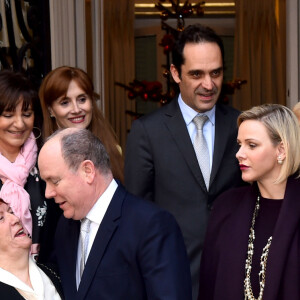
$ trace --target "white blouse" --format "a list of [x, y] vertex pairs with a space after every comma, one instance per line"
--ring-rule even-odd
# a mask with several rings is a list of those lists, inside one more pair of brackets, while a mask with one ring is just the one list
[[27, 300], [62, 300], [55, 288], [52, 282], [48, 277], [36, 264], [29, 256], [29, 271], [30, 279], [33, 289], [27, 285], [13, 274], [1, 268], [0, 269], [0, 281], [15, 288], [21, 295], [23, 297]]

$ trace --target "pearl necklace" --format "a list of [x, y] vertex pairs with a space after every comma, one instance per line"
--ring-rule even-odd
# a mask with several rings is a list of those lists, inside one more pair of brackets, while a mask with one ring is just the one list
[[[252, 266], [252, 260], [254, 252], [254, 247], [255, 233], [254, 229], [256, 217], [257, 217], [260, 207], [260, 196], [258, 196], [255, 207], [252, 219], [252, 223], [250, 229], [248, 244], [247, 258], [246, 260], [245, 269], [244, 292], [245, 300], [256, 300], [253, 294], [250, 278]], [[266, 245], [263, 249], [262, 254], [260, 259], [260, 263], [261, 269], [259, 273], [259, 282], [260, 288], [259, 295], [257, 300], [262, 300], [265, 284], [266, 270], [268, 255], [272, 240], [272, 235], [268, 240]]]

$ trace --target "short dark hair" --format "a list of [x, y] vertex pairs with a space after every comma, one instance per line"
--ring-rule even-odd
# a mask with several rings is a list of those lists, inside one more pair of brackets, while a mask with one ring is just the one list
[[22, 111], [26, 111], [30, 108], [34, 113], [34, 128], [38, 130], [39, 132], [36, 133], [38, 147], [40, 147], [42, 143], [42, 139], [40, 134], [40, 129], [42, 128], [42, 114], [37, 90], [31, 81], [26, 75], [25, 73], [20, 72], [16, 72], [12, 70], [2, 70], [0, 73], [0, 115], [2, 115], [4, 111], [10, 112], [14, 112], [21, 99], [23, 102], [22, 107]]
[[184, 60], [183, 51], [186, 44], [191, 43], [216, 43], [219, 47], [221, 51], [223, 65], [224, 63], [224, 46], [221, 37], [216, 34], [214, 30], [209, 27], [198, 24], [188, 25], [181, 33], [180, 31], [178, 38], [176, 39], [172, 53], [172, 62], [176, 68], [181, 77], [181, 65], [184, 64]]
[[103, 174], [107, 174], [111, 172], [110, 165], [110, 161], [109, 156], [104, 146], [98, 137], [92, 134], [90, 130], [86, 129], [71, 130], [69, 129], [59, 129], [50, 136], [47, 140], [48, 140], [57, 135], [61, 134], [62, 136], [60, 140], [61, 144], [61, 150], [63, 158], [66, 163], [71, 171], [75, 172], [78, 170], [80, 163], [85, 160], [89, 160], [93, 162], [94, 166]]
[[36, 90], [31, 82], [23, 73], [19, 72], [15, 72], [11, 70], [4, 70], [0, 72], [0, 115], [5, 111], [14, 111], [19, 103], [20, 99], [24, 100], [22, 109], [27, 110], [31, 106], [32, 110], [36, 113], [36, 107], [39, 107], [39, 102], [37, 90]]

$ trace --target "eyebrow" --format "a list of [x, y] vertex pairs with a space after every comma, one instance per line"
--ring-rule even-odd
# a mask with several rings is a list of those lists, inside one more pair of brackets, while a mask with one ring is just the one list
[[[62, 96], [56, 99], [58, 101], [68, 99], [70, 99], [70, 97], [66, 95]], [[85, 96], [86, 97], [90, 97], [85, 93], [83, 93], [76, 96], [76, 100], [77, 98]]]
[[210, 72], [219, 71], [223, 71], [224, 67], [222, 66], [220, 67], [215, 69]]
[[79, 94], [77, 97], [83, 96], [87, 96], [87, 94], [85, 93], [81, 93], [83, 94]]
[[50, 176], [52, 175], [49, 176], [45, 178], [44, 179], [41, 175], [41, 177], [45, 182], [48, 181], [53, 181], [51, 182], [55, 181], [60, 180], [62, 179], [58, 176]]
[[[0, 214], [3, 214], [5, 212], [14, 211], [12, 209], [8, 204], [4, 203], [0, 203]], [[3, 208], [6, 206], [7, 206], [7, 209], [6, 210]], [[4, 205], [4, 207], [2, 206]]]
[[[191, 75], [197, 72], [202, 73], [202, 74], [206, 72], [205, 71], [200, 69], [192, 69], [194, 70], [189, 70], [187, 73]], [[209, 73], [218, 71], [222, 71], [224, 69], [222, 65], [221, 67], [214, 69], [210, 71], [209, 72]]]
[[203, 70], [199, 70], [197, 69], [195, 70], [189, 70], [188, 73], [190, 75], [194, 75], [192, 74], [199, 72], [197, 73], [202, 73], [203, 75], [204, 71]]
[[[247, 142], [252, 141], [254, 141], [258, 142], [260, 141], [254, 138], [248, 138], [244, 140]], [[237, 138], [237, 141], [239, 141], [241, 140]]]
[[41, 179], [45, 181], [52, 179], [51, 178], [51, 176], [45, 177], [44, 177], [40, 174]]

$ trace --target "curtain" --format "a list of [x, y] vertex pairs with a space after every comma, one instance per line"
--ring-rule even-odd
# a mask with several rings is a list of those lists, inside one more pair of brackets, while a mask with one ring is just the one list
[[116, 133], [124, 153], [127, 134], [132, 120], [130, 116], [126, 114], [126, 110], [135, 111], [135, 106], [134, 101], [128, 99], [126, 90], [116, 85], [115, 82], [127, 84], [134, 79], [135, 62], [134, 57], [134, 1], [130, 0], [111, 0], [107, 1], [103, 1], [104, 5], [104, 68], [105, 72], [104, 81], [104, 86], [105, 116], [110, 122]]
[[234, 79], [247, 79], [247, 84], [236, 90], [233, 99], [233, 106], [241, 110], [245, 110], [257, 105], [265, 103], [275, 103], [286, 104], [285, 93], [286, 86], [285, 67], [285, 50], [281, 47], [285, 47], [285, 13], [281, 12], [285, 10], [285, 0], [236, 0], [236, 21], [235, 38]]
[[[75, 19], [75, 5], [74, 0], [67, 0], [61, 1], [49, 0], [50, 22], [51, 26], [50, 30], [51, 34], [51, 68], [54, 69], [60, 66], [66, 65], [70, 66], [77, 67], [76, 62], [76, 49], [76, 33], [75, 26], [76, 28]], [[83, 37], [79, 36], [77, 38], [81, 39]]]

